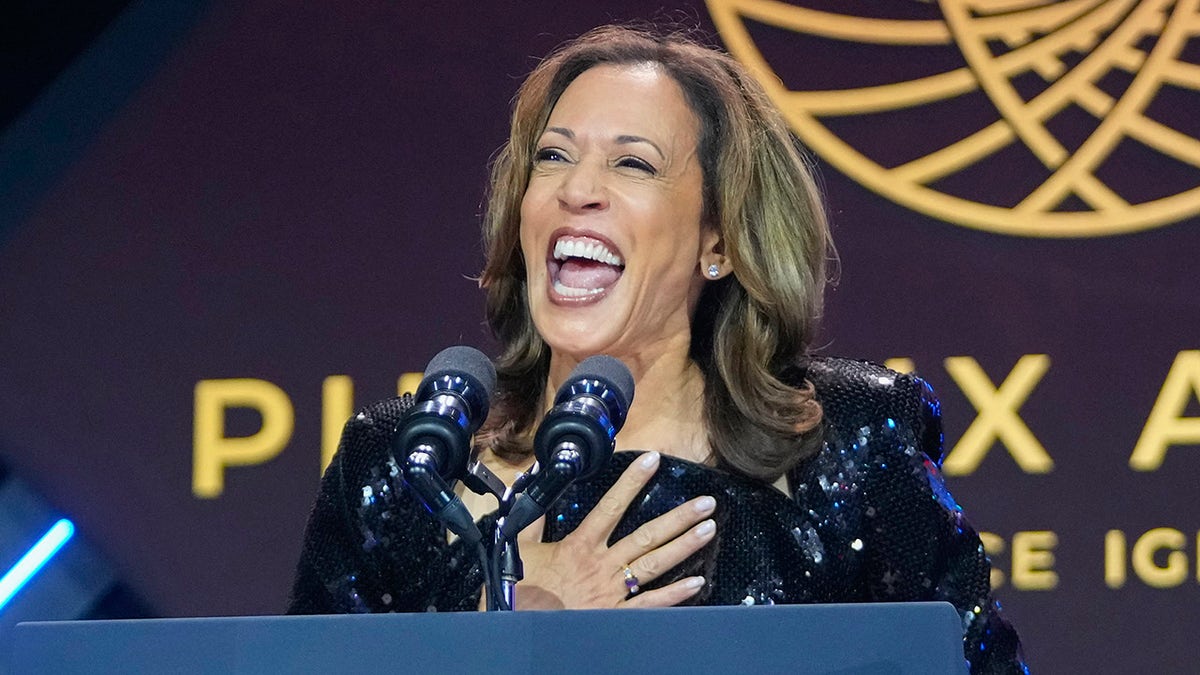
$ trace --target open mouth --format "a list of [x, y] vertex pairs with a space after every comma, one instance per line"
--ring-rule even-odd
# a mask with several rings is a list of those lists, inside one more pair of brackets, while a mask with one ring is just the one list
[[562, 235], [555, 240], [548, 265], [553, 292], [564, 298], [587, 298], [599, 296], [614, 285], [618, 281], [624, 270], [624, 261], [612, 245], [594, 237], [575, 235]]

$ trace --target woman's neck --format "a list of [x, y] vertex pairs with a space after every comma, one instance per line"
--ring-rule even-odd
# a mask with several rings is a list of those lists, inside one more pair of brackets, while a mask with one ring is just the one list
[[[704, 381], [702, 371], [687, 355], [685, 344], [683, 349], [673, 349], [648, 358], [645, 353], [630, 357], [618, 356], [630, 369], [636, 384], [635, 396], [625, 423], [616, 440], [616, 450], [656, 450], [662, 453], [700, 463], [711, 463], [712, 457], [703, 415]], [[558, 359], [552, 355], [546, 401], [552, 401], [555, 393], [577, 362], [572, 359]]]

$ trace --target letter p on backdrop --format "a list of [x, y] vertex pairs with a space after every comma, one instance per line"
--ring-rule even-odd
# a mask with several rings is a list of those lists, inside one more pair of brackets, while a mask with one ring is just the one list
[[[192, 487], [194, 495], [201, 498], [216, 498], [224, 490], [224, 471], [226, 466], [244, 466], [264, 463], [279, 454], [290, 440], [294, 426], [294, 408], [286, 393], [276, 385], [261, 379], [242, 378], [238, 379], [202, 380], [196, 384], [194, 399], [193, 474]], [[225, 436], [225, 411], [236, 406], [257, 410], [262, 419], [261, 429], [249, 436], [229, 437]]]

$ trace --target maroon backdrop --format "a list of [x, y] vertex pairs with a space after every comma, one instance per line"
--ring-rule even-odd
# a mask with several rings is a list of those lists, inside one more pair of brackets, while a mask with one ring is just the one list
[[[709, 16], [725, 10], [742, 23], [779, 84], [795, 91], [849, 89], [908, 80], [960, 68], [982, 72], [953, 42], [923, 47], [818, 35], [820, 23], [771, 24], [780, 3], [676, 2], [653, 14], [635, 2], [441, 5], [255, 2], [135, 3], [0, 141], [0, 454], [67, 514], [153, 606], [167, 616], [281, 612], [321, 467], [323, 440], [352, 399], [355, 406], [395, 393], [400, 374], [420, 370], [437, 349], [460, 341], [491, 349], [473, 276], [481, 266], [478, 223], [488, 159], [505, 137], [510, 97], [538, 58], [564, 39], [608, 21], [667, 17], [697, 25], [738, 52]], [[1197, 184], [1197, 70], [1200, 46], [1188, 32], [1175, 69], [1141, 112], [1180, 134], [1173, 158], [1128, 142], [1094, 175], [1133, 204], [1178, 194], [1193, 205], [1138, 231], [1102, 236], [1029, 236], [967, 226], [880, 195], [839, 156], [818, 154], [842, 262], [819, 344], [824, 353], [873, 359], [906, 358], [938, 389], [945, 414], [952, 489], [989, 542], [1004, 608], [1021, 631], [1033, 664], [1044, 672], [1185, 670], [1190, 664], [1182, 647], [1200, 621], [1196, 479], [1200, 465], [1200, 286]], [[1003, 118], [988, 96], [976, 91], [918, 110], [825, 119], [825, 128], [886, 169], [896, 166]], [[1014, 150], [932, 186], [958, 198], [1010, 208], [1051, 172]], [[196, 463], [214, 437], [249, 436], [284, 419], [281, 452], [252, 465], [224, 467], [221, 487], [199, 485]], [[224, 431], [197, 423], [198, 383], [232, 379], [265, 381], [279, 390], [267, 412], [230, 408]], [[963, 2], [797, 2], [850, 16], [936, 22], [964, 9]], [[1085, 145], [1099, 119], [1074, 105], [1045, 125], [1072, 153]], [[1194, 5], [1157, 3], [1165, 25], [1197, 31]], [[1139, 70], [1126, 59], [1125, 76], [1100, 83], [1118, 102]], [[1096, 45], [1081, 44], [1059, 62], [1076, 67]], [[1075, 198], [1058, 208], [1085, 216], [1095, 206]], [[1029, 96], [1046, 87], [1024, 75], [1012, 81]], [[1147, 462], [1130, 461], [1144, 430]], [[1152, 53], [1156, 33], [1133, 42]], [[1017, 47], [991, 42], [995, 56]]]

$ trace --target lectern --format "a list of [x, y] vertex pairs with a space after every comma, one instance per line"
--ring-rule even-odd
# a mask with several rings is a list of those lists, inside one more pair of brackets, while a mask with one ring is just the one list
[[701, 673], [763, 673], [960, 675], [965, 672], [960, 618], [949, 603], [866, 604], [682, 608], [623, 610], [206, 618], [24, 623], [16, 626], [11, 664], [13, 673], [315, 673], [358, 672], [546, 674], [637, 673], [697, 675]]

